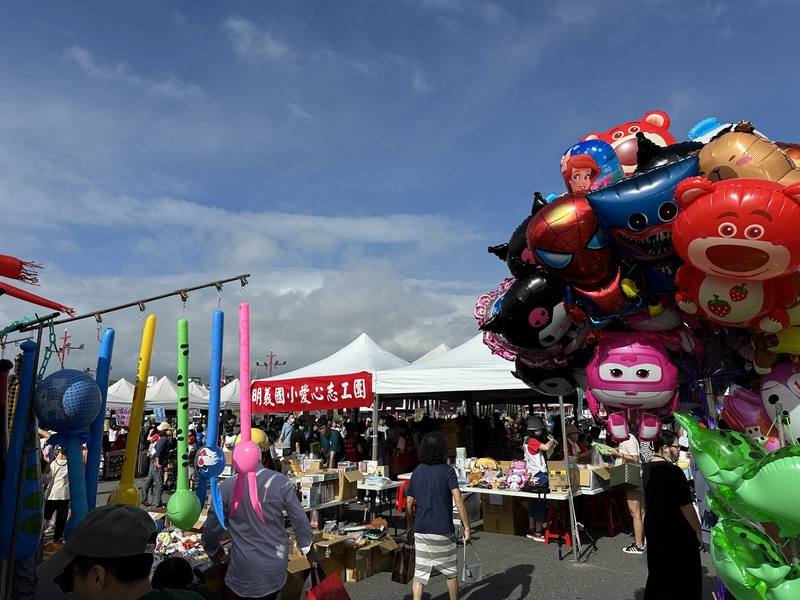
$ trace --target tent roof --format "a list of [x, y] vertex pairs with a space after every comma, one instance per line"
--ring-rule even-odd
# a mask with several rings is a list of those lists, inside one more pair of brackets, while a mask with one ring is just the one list
[[107, 407], [112, 408], [120, 406], [131, 406], [135, 385], [123, 378], [108, 387], [107, 394]]
[[377, 372], [375, 392], [382, 397], [393, 395], [404, 397], [420, 396], [426, 397], [447, 395], [464, 399], [483, 400], [519, 398], [539, 399], [543, 398], [511, 374], [514, 364], [492, 354], [489, 348], [482, 343], [482, 332], [454, 349], [429, 360], [390, 370]]
[[413, 361], [412, 364], [416, 364], [428, 361], [441, 355], [451, 350], [451, 348], [445, 344], [441, 343], [429, 351], [425, 354]]
[[257, 381], [275, 381], [308, 377], [333, 375], [365, 371], [372, 372], [400, 367], [408, 365], [408, 361], [398, 357], [382, 348], [365, 333], [361, 333], [356, 339], [333, 354], [314, 363], [287, 373], [259, 380]]
[[240, 386], [239, 379], [235, 378], [220, 389], [220, 410], [238, 410], [240, 407]]

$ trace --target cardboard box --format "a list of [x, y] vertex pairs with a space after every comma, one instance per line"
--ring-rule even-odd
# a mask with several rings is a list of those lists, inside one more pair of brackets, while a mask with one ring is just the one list
[[565, 461], [548, 461], [549, 481], [549, 486], [552, 491], [567, 491], [569, 487], [567, 479], [568, 475], [570, 476], [572, 488], [576, 491], [580, 486], [580, 477], [577, 468], [567, 470], [567, 465]]
[[481, 505], [483, 512], [483, 531], [510, 535], [525, 535], [528, 531], [528, 517], [526, 508], [518, 499], [511, 496], [482, 494], [481, 499]]
[[622, 464], [607, 468], [610, 474], [609, 486], [615, 486], [624, 485], [628, 487], [642, 487], [641, 465], [637, 464], [625, 462]]
[[[345, 581], [356, 582], [388, 569], [392, 567], [394, 552], [398, 546], [392, 538], [388, 536], [378, 541], [371, 541], [357, 550], [354, 546], [355, 541], [353, 537], [333, 534], [323, 534], [323, 540], [314, 545], [320, 556], [334, 559], [341, 564], [343, 571], [339, 576]], [[327, 568], [325, 572], [330, 572]]]
[[337, 488], [335, 496], [335, 500], [345, 500], [357, 497], [357, 484], [364, 479], [364, 474], [357, 470], [352, 470], [348, 471], [340, 472], [337, 483]]
[[578, 471], [579, 481], [581, 488], [588, 489], [598, 489], [608, 487], [610, 475], [605, 467], [593, 468], [587, 467], [585, 468], [579, 468]]

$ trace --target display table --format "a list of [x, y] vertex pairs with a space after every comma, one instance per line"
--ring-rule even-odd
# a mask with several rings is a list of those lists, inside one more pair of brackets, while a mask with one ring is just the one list
[[[396, 489], [404, 485], [404, 481], [385, 481], [378, 483], [374, 483], [367, 480], [358, 481], [357, 489], [369, 492], [370, 501], [368, 507], [365, 507], [365, 514], [364, 521], [369, 510], [370, 520], [381, 514], [380, 507], [382, 503], [378, 503], [378, 508], [376, 511], [376, 501], [378, 494], [382, 494], [386, 491]], [[389, 523], [392, 523], [392, 503], [390, 500], [389, 505]], [[397, 529], [395, 525], [395, 535], [397, 535]]]

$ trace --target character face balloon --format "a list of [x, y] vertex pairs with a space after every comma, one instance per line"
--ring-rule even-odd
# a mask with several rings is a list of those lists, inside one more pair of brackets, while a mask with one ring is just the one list
[[196, 461], [197, 469], [202, 476], [209, 478], [220, 476], [225, 467], [225, 458], [222, 449], [215, 447], [202, 447], [197, 454]]
[[612, 145], [627, 176], [631, 175], [637, 168], [637, 152], [638, 148], [637, 133], [643, 133], [648, 139], [661, 146], [666, 146], [676, 143], [675, 139], [668, 130], [670, 123], [670, 118], [668, 114], [661, 111], [650, 111], [640, 120], [620, 124], [603, 133], [595, 132], [586, 136], [583, 140], [603, 140]]
[[491, 293], [495, 296], [488, 308], [484, 318], [480, 320], [480, 328], [485, 331], [490, 331], [500, 336], [511, 344], [526, 349], [535, 349], [552, 346], [563, 337], [572, 324], [563, 306], [564, 286], [551, 284], [540, 271], [536, 273], [513, 281], [509, 287], [505, 281], [498, 292]]
[[678, 215], [678, 205], [674, 199], [675, 188], [681, 181], [698, 173], [698, 157], [690, 157], [628, 178], [610, 186], [588, 193], [587, 200], [603, 226], [608, 230], [616, 243], [629, 255], [639, 260], [656, 260], [675, 254], [672, 242], [672, 223]]
[[527, 231], [528, 247], [531, 253], [547, 272], [565, 281], [579, 286], [592, 287], [608, 280], [616, 268], [606, 232], [601, 228], [595, 215], [585, 198], [568, 196], [559, 198], [540, 210], [529, 223]]
[[588, 385], [596, 399], [607, 406], [628, 409], [654, 409], [665, 405], [675, 397], [677, 386], [677, 368], [672, 364], [666, 351], [657, 343], [644, 334], [614, 333], [605, 333], [599, 342], [592, 359], [587, 366], [587, 375]]
[[675, 191], [681, 210], [673, 226], [673, 243], [676, 251], [685, 261], [707, 274], [735, 279], [766, 280], [795, 271], [800, 267], [800, 194], [800, 183], [785, 187], [774, 182], [749, 179], [726, 180], [715, 183], [699, 177], [693, 177], [682, 182]]
[[[788, 441], [800, 443], [800, 366], [788, 363], [775, 366], [771, 373], [762, 378], [761, 397], [764, 407], [770, 419], [783, 418], [789, 420], [788, 430], [793, 439]], [[779, 402], [783, 411], [778, 415], [778, 406]]]

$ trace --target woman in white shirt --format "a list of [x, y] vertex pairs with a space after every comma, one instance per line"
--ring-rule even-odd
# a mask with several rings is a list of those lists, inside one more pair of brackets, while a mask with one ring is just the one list
[[[624, 552], [632, 554], [642, 554], [644, 550], [643, 502], [643, 490], [640, 483], [638, 487], [626, 486], [625, 492], [627, 504], [633, 521], [634, 537], [634, 542], [623, 549]], [[640, 465], [640, 447], [639, 442], [633, 434], [630, 434], [628, 439], [620, 443], [618, 448], [612, 452], [612, 455], [621, 458], [626, 462]]]
[[44, 511], [45, 521], [49, 521], [55, 513], [54, 542], [63, 542], [63, 535], [68, 515], [70, 498], [67, 459], [64, 449], [59, 447], [55, 459], [50, 463], [50, 467], [52, 479], [47, 493]]

